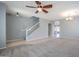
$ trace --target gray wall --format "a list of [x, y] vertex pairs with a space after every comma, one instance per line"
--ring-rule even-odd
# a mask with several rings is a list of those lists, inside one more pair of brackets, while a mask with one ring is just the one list
[[6, 8], [4, 4], [0, 3], [0, 48], [2, 48], [6, 47]]
[[24, 17], [12, 15], [7, 15], [7, 40], [12, 40], [21, 39], [25, 39], [25, 33], [24, 29], [27, 27], [28, 29], [30, 27], [37, 22], [38, 22], [38, 18], [33, 17], [35, 16], [31, 17]]
[[71, 21], [62, 20], [60, 24], [61, 28], [61, 30], [60, 28], [61, 32], [60, 35], [61, 33], [61, 38], [66, 38], [73, 39], [77, 38], [78, 40], [79, 36], [79, 17], [76, 17]]

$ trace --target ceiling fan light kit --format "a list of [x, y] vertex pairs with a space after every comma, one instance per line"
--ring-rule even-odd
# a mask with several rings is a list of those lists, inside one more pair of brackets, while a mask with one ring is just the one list
[[37, 9], [40, 13], [42, 10], [41, 8], [37, 8]]

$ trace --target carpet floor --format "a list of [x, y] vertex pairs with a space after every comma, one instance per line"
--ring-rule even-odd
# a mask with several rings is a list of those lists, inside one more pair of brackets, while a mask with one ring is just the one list
[[75, 40], [74, 38], [74, 40], [68, 39], [51, 39], [53, 38], [49, 39], [45, 41], [39, 43], [33, 44], [27, 44], [19, 45], [14, 47], [10, 47], [2, 50], [0, 50], [0, 56], [3, 57], [1, 56], [12, 57], [79, 57], [79, 40]]

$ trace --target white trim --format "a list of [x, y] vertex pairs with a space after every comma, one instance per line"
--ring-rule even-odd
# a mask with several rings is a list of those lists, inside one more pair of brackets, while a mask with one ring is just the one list
[[66, 39], [75, 40], [79, 40], [79, 38], [75, 38], [67, 37], [62, 37], [59, 39]]
[[9, 42], [13, 42], [23, 40], [21, 39], [9, 39], [8, 38], [7, 43]]
[[39, 38], [27, 39], [25, 40], [28, 41], [39, 40], [43, 39], [48, 38], [48, 36], [44, 36], [46, 37]]
[[5, 49], [7, 47], [2, 47], [4, 48], [0, 48], [1, 49]]
[[31, 40], [26, 42], [28, 42], [28, 44], [36, 44], [44, 42], [49, 40], [48, 37], [47, 38], [37, 39]]

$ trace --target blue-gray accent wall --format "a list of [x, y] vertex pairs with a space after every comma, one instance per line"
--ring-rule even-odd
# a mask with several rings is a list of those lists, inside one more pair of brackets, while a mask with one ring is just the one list
[[6, 8], [4, 4], [2, 3], [0, 3], [0, 48], [2, 48], [6, 47]]
[[34, 25], [35, 23], [39, 22], [39, 18], [34, 16], [29, 17], [25, 17], [13, 15], [7, 15], [6, 19], [7, 17], [6, 21], [7, 20], [6, 24], [7, 22], [7, 41], [15, 41], [17, 38], [17, 40], [21, 40], [25, 39], [26, 35], [25, 29], [27, 28], [27, 29]]

